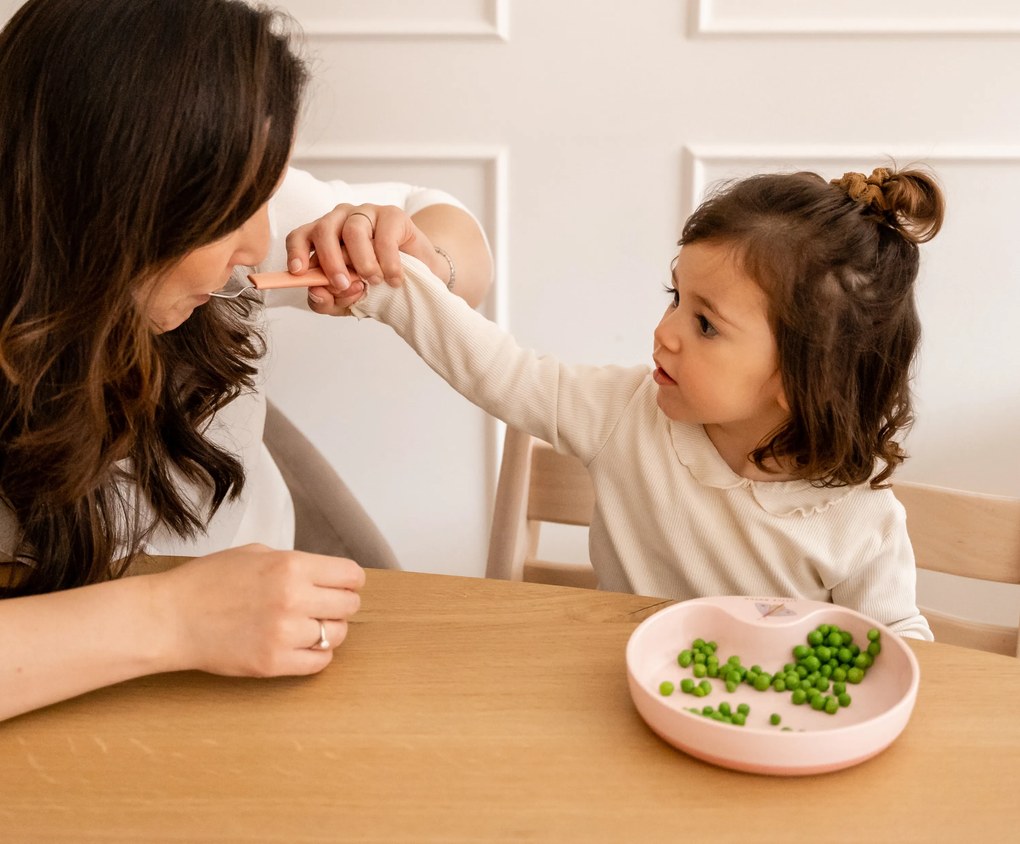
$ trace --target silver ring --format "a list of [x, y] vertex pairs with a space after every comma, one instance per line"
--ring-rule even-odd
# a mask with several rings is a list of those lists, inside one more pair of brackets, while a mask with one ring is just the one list
[[319, 625], [319, 640], [310, 647], [310, 649], [323, 651], [330, 649], [331, 646], [326, 634], [326, 630], [324, 621], [320, 619], [316, 619]]
[[354, 216], [362, 216], [369, 221], [372, 233], [374, 236], [375, 224], [369, 215], [363, 212], [356, 211], [350, 213], [346, 219], [344, 223]]

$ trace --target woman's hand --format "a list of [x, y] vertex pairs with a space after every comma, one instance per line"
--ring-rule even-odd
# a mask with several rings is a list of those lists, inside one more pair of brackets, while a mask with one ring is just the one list
[[[321, 670], [332, 660], [332, 650], [346, 638], [348, 619], [358, 611], [365, 575], [363, 569], [351, 560], [294, 551], [276, 551], [261, 545], [249, 545], [200, 557], [166, 573], [154, 575], [153, 612], [162, 619], [168, 634], [171, 668], [201, 670], [221, 675], [250, 676], [307, 675]], [[329, 647], [313, 649], [320, 637], [321, 619]]]
[[430, 240], [400, 207], [390, 206], [341, 204], [322, 217], [291, 232], [286, 239], [289, 271], [298, 275], [317, 264], [332, 282], [328, 287], [309, 288], [309, 307], [320, 314], [343, 315], [363, 294], [367, 284], [385, 283], [398, 287], [403, 281], [399, 253], [404, 252], [420, 259], [436, 273], [449, 272], [446, 262], [436, 251]]

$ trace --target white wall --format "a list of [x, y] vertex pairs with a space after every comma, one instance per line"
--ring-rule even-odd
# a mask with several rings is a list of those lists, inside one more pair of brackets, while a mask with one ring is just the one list
[[[452, 189], [484, 220], [496, 249], [500, 273], [486, 312], [511, 328], [523, 343], [573, 361], [648, 363], [652, 329], [666, 301], [661, 289], [681, 224], [707, 182], [761, 169], [813, 168], [830, 177], [886, 161], [931, 163], [946, 185], [949, 211], [945, 230], [925, 251], [918, 294], [926, 331], [917, 382], [919, 421], [907, 445], [913, 456], [902, 477], [1002, 494], [1020, 495], [1020, 258], [1014, 248], [1020, 180], [1020, 4], [999, 0], [834, 0], [825, 4], [803, 0], [639, 0], [281, 0], [305, 27], [316, 78], [299, 141], [298, 162], [323, 175], [355, 180], [395, 178]], [[279, 318], [271, 393], [328, 455], [380, 523], [408, 569], [479, 575], [483, 572], [497, 442], [493, 425], [440, 382], [387, 329], [292, 315]], [[1016, 621], [1017, 591], [998, 590], [973, 597], [965, 612]], [[565, 553], [583, 551], [574, 532], [553, 537]], [[950, 589], [924, 582], [940, 604]]]

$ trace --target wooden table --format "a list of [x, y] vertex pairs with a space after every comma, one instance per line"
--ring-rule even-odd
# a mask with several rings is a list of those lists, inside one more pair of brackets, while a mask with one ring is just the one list
[[166, 841], [354, 842], [651, 841], [986, 842], [1016, 840], [1020, 811], [1020, 660], [936, 644], [912, 642], [923, 676], [914, 715], [900, 739], [878, 757], [851, 769], [811, 778], [771, 778], [722, 770], [689, 757], [659, 740], [635, 713], [627, 688], [623, 648], [634, 626], [663, 603], [632, 595], [401, 572], [369, 571], [363, 606], [333, 664], [315, 678], [248, 680], [187, 673], [149, 677], [112, 687], [0, 724], [0, 840], [5, 842]]

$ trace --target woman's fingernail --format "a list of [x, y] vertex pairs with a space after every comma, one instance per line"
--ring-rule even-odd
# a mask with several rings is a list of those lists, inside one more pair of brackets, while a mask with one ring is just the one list
[[326, 299], [320, 295], [309, 290], [308, 295], [309, 300], [317, 304], [324, 304], [326, 301]]
[[340, 273], [333, 277], [334, 284], [342, 291], [347, 290], [350, 286], [351, 283], [348, 277], [344, 274]]
[[288, 264], [288, 269], [292, 272], [299, 272], [302, 268], [303, 265], [301, 259], [295, 257], [290, 260]]

